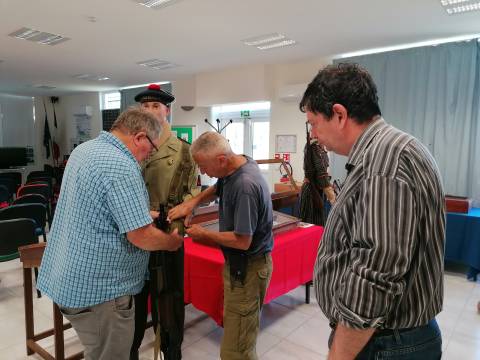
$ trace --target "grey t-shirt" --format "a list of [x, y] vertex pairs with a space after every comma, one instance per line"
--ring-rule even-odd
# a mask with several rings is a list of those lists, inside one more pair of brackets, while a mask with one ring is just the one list
[[[245, 155], [247, 162], [239, 168], [232, 174], [226, 177], [219, 179], [216, 186], [217, 194], [220, 198], [219, 207], [219, 227], [220, 231], [232, 231], [240, 235], [248, 235], [252, 236], [252, 242], [246, 254], [250, 256], [266, 253], [271, 251], [273, 247], [273, 235], [272, 231], [273, 219], [271, 196], [266, 182], [262, 175], [256, 162]], [[233, 252], [237, 252], [242, 251], [227, 247], [221, 247], [225, 256]]]

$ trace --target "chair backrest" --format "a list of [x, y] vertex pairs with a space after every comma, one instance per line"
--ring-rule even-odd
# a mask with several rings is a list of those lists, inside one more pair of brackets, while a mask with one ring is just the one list
[[0, 209], [0, 220], [6, 220], [20, 218], [29, 218], [35, 221], [38, 227], [44, 229], [46, 221], [47, 209], [46, 205], [42, 204], [19, 204], [17, 205], [12, 205], [6, 208]]
[[54, 174], [55, 168], [48, 164], [44, 164], [44, 171], [48, 174], [50, 175], [48, 176], [54, 177]]
[[48, 204], [48, 200], [42, 195], [38, 194], [26, 194], [15, 199], [12, 204], [15, 205], [20, 204], [33, 203], [37, 203], [46, 205]]
[[4, 172], [0, 173], [0, 178], [11, 178], [14, 182], [16, 186], [17, 190], [22, 184], [22, 173], [20, 172], [13, 171], [11, 172]]
[[4, 220], [0, 221], [0, 262], [12, 260], [18, 257], [18, 247], [38, 243], [38, 238], [35, 232], [36, 224], [32, 219], [26, 218], [19, 218], [21, 219]]
[[2, 208], [8, 206], [11, 198], [11, 195], [7, 187], [3, 185], [0, 185], [0, 208]]
[[39, 177], [37, 176], [44, 177], [49, 177], [49, 176], [48, 172], [44, 171], [31, 171], [27, 176], [27, 180], [33, 177]]
[[4, 185], [12, 196], [13, 199], [13, 195], [16, 193], [17, 189], [15, 182], [12, 178], [6, 177], [2, 177], [4, 178], [0, 178], [0, 185]]
[[17, 197], [19, 197], [28, 194], [38, 194], [42, 195], [49, 200], [50, 200], [51, 196], [51, 190], [48, 184], [34, 184], [30, 185], [24, 185], [19, 188], [17, 192]]

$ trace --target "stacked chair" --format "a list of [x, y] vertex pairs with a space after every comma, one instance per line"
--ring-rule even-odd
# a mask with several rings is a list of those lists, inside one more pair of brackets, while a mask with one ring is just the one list
[[0, 220], [0, 262], [3, 262], [19, 258], [18, 247], [38, 243], [38, 238], [35, 233], [37, 225], [34, 220], [26, 218], [17, 218], [19, 219]]
[[[36, 234], [37, 223], [31, 218], [15, 218], [17, 219], [0, 220], [0, 262], [5, 262], [19, 258], [18, 248], [22, 246], [38, 243], [38, 237]], [[34, 270], [35, 276], [36, 280], [38, 275], [38, 270], [36, 267]], [[41, 297], [40, 293], [37, 289], [37, 296]]]
[[5, 185], [0, 185], [0, 209], [9, 206], [11, 199], [11, 195], [8, 189]]

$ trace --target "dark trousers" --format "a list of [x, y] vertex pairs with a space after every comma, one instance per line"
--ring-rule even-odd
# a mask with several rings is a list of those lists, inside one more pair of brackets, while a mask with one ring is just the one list
[[146, 281], [143, 289], [135, 298], [136, 303], [135, 322], [135, 332], [131, 352], [131, 360], [135, 360], [143, 339], [148, 312], [147, 307], [148, 295], [151, 295], [152, 313], [152, 319], [155, 333], [159, 323], [160, 327], [161, 349], [164, 355], [164, 360], [176, 360], [181, 359], [181, 345], [183, 341], [183, 334], [185, 313], [184, 304], [184, 284], [183, 280], [184, 272], [184, 252], [183, 247], [176, 252], [152, 252], [150, 259], [150, 281]]
[[[381, 330], [373, 335], [372, 337], [356, 358], [358, 360], [375, 360], [379, 359], [386, 360], [436, 360], [441, 359], [442, 351], [442, 344], [441, 333], [435, 318], [426, 325], [408, 329], [392, 330]], [[334, 330], [332, 330], [331, 337], [333, 341]], [[329, 348], [332, 342], [329, 341]]]

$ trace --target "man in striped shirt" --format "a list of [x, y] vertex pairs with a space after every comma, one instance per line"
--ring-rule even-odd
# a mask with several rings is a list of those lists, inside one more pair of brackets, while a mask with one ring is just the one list
[[368, 72], [355, 64], [330, 65], [320, 71], [308, 87], [300, 104], [301, 111], [305, 112], [313, 134], [327, 149], [348, 157], [347, 168], [348, 174], [336, 203], [330, 213], [317, 257], [314, 273], [315, 290], [319, 305], [331, 323], [332, 331], [329, 343], [329, 359], [372, 359], [387, 356], [409, 359], [439, 359], [441, 355], [441, 335], [434, 317], [442, 310], [443, 294], [443, 269], [445, 226], [444, 194], [437, 165], [428, 150], [415, 138], [387, 124], [381, 116], [376, 87]]

